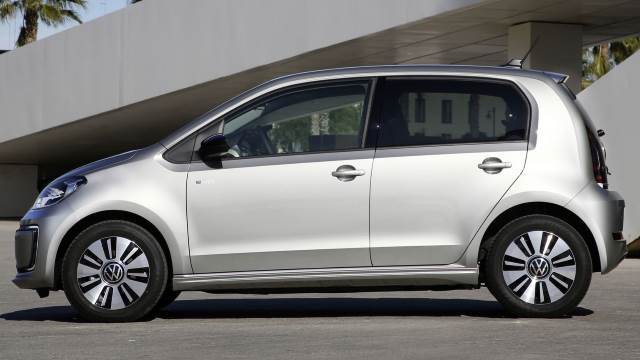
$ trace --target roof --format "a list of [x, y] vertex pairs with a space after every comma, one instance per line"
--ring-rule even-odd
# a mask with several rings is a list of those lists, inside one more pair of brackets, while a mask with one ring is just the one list
[[295, 79], [306, 79], [318, 77], [349, 76], [386, 76], [384, 75], [394, 76], [406, 74], [420, 74], [431, 73], [454, 74], [472, 74], [491, 75], [522, 76], [541, 79], [551, 79], [557, 83], [561, 83], [565, 81], [568, 76], [564, 74], [538, 70], [524, 69], [506, 66], [457, 65], [433, 64], [405, 64], [401, 65], [387, 65], [363, 66], [336, 68], [317, 70], [286, 75], [267, 82], [262, 85], [283, 81], [291, 81]]

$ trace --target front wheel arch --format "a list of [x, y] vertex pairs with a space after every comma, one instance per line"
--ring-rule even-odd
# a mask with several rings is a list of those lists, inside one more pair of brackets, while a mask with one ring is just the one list
[[482, 265], [487, 253], [487, 247], [490, 243], [491, 239], [507, 224], [512, 221], [525, 216], [534, 215], [548, 215], [559, 219], [567, 223], [576, 229], [585, 241], [589, 250], [592, 261], [592, 267], [594, 272], [601, 272], [601, 262], [597, 245], [594, 236], [586, 224], [575, 214], [564, 207], [555, 204], [542, 202], [520, 204], [506, 210], [493, 220], [485, 232], [480, 245], [480, 251], [478, 255], [478, 261], [480, 265], [480, 276], [482, 281], [483, 275]]
[[[142, 227], [153, 235], [158, 242], [164, 253], [167, 262], [169, 278], [172, 278], [173, 272], [171, 254], [165, 239], [156, 226], [146, 219], [134, 213], [123, 211], [105, 211], [92, 214], [80, 220], [70, 228], [62, 239], [56, 253], [54, 272], [54, 286], [53, 290], [58, 290], [62, 289], [62, 261], [70, 244], [77, 235], [85, 229], [99, 222], [110, 220], [118, 220], [130, 222]], [[166, 285], [171, 287], [171, 281]]]

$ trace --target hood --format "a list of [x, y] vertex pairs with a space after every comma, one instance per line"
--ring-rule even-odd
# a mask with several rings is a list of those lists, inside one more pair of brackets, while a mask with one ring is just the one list
[[76, 176], [85, 175], [107, 168], [112, 167], [125, 162], [133, 158], [140, 150], [133, 150], [120, 154], [116, 155], [106, 158], [87, 164], [75, 169], [68, 172], [57, 178], [56, 180], [72, 176]]

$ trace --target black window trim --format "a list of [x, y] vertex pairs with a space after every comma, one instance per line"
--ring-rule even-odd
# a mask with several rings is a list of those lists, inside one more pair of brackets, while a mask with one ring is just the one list
[[[373, 100], [377, 103], [373, 115], [376, 119], [377, 127], [376, 126], [377, 138], [374, 145], [376, 149], [418, 148], [425, 147], [455, 146], [462, 145], [471, 145], [525, 143], [530, 141], [531, 129], [533, 122], [533, 106], [530, 98], [514, 81], [506, 79], [496, 78], [490, 78], [478, 76], [449, 75], [399, 75], [393, 76], [379, 77], [378, 96]], [[378, 146], [378, 141], [383, 130], [382, 125], [382, 115], [383, 101], [385, 94], [385, 83], [399, 80], [403, 81], [428, 80], [459, 81], [473, 81], [483, 83], [492, 83], [510, 86], [519, 94], [524, 101], [526, 106], [527, 122], [525, 135], [523, 139], [511, 140], [481, 141], [457, 142], [438, 144], [382, 146]]]
[[[170, 163], [177, 164], [202, 163], [192, 156], [191, 161], [178, 162], [168, 159], [166, 155], [185, 142], [193, 140], [193, 147], [192, 154], [196, 152], [198, 145], [192, 136], [197, 138], [198, 134], [214, 126], [219, 126], [220, 122], [233, 115], [273, 95], [294, 89], [330, 83], [343, 83], [368, 81], [369, 85], [365, 102], [366, 113], [362, 145], [358, 148], [352, 149], [297, 153], [277, 154], [239, 158], [224, 159], [227, 161], [234, 161], [238, 160], [290, 156], [299, 156], [313, 154], [350, 152], [377, 149], [411, 148], [471, 145], [529, 143], [528, 148], [533, 146], [535, 135], [531, 129], [537, 122], [534, 117], [537, 112], [534, 106], [535, 102], [530, 97], [527, 91], [522, 88], [513, 80], [501, 78], [491, 78], [480, 76], [468, 75], [386, 75], [384, 76], [371, 76], [340, 78], [320, 80], [294, 84], [272, 91], [268, 91], [262, 95], [234, 109], [215, 120], [191, 133], [163, 153], [163, 158]], [[378, 142], [381, 131], [381, 113], [384, 94], [384, 89], [386, 81], [403, 80], [427, 80], [435, 80], [472, 81], [506, 84], [514, 88], [525, 101], [527, 108], [527, 129], [524, 139], [518, 140], [509, 140], [436, 144], [378, 147]]]

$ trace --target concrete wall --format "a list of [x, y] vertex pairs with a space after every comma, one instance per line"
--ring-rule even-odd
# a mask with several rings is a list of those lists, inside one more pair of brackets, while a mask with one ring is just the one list
[[606, 135], [602, 138], [607, 150], [607, 163], [612, 173], [609, 177], [610, 189], [618, 191], [622, 194], [626, 201], [624, 232], [626, 239], [630, 241], [640, 237], [640, 165], [638, 158], [640, 146], [638, 139], [640, 132], [640, 122], [638, 106], [638, 97], [640, 93], [640, 51], [625, 61], [585, 90], [578, 94], [578, 98], [598, 127], [606, 130]]
[[0, 122], [0, 143], [23, 136], [113, 110], [148, 99], [289, 58], [311, 51], [416, 21], [448, 11], [481, 2], [481, 0], [325, 0], [321, 1], [309, 0], [190, 0], [188, 6], [176, 6], [176, 0], [153, 0], [140, 3], [0, 56], [0, 108], [3, 112]]
[[21, 217], [33, 204], [37, 195], [37, 167], [26, 165], [0, 165], [0, 218], [8, 218]]

